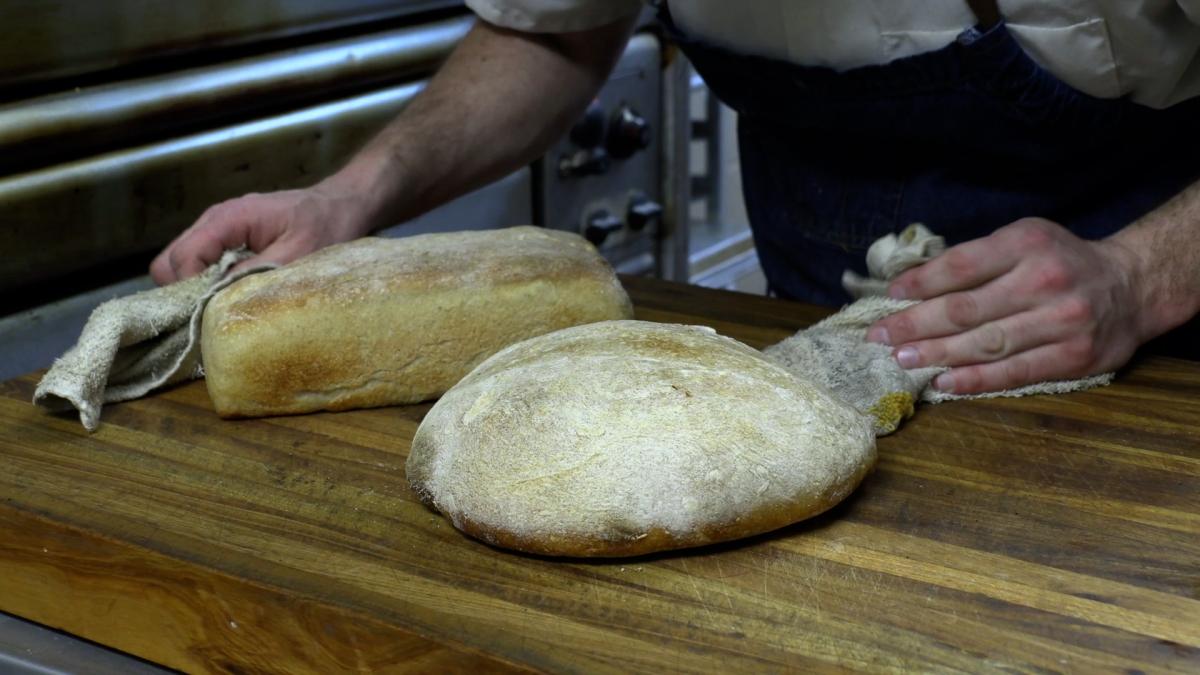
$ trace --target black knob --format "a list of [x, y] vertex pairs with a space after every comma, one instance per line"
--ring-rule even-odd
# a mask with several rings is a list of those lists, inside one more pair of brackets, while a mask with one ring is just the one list
[[606, 117], [604, 109], [598, 101], [593, 101], [588, 107], [581, 118], [572, 129], [570, 133], [570, 140], [579, 147], [589, 149], [596, 147], [603, 143], [606, 123]]
[[609, 128], [607, 143], [609, 154], [618, 159], [628, 158], [638, 151], [649, 146], [651, 138], [650, 124], [632, 108], [624, 103], [615, 114]]
[[619, 230], [623, 227], [622, 221], [607, 210], [601, 209], [590, 214], [587, 218], [584, 233], [585, 238], [596, 246], [600, 246], [610, 234]]
[[559, 176], [564, 179], [592, 175], [599, 175], [608, 171], [611, 165], [610, 157], [604, 148], [597, 147], [592, 149], [580, 149], [561, 157], [559, 161], [558, 170]]
[[636, 193], [629, 198], [626, 216], [626, 221], [631, 230], [640, 231], [649, 225], [657, 222], [663, 214], [663, 206], [641, 193]]

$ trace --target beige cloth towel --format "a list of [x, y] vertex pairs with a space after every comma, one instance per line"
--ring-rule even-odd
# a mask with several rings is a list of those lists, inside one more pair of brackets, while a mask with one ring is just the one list
[[899, 234], [888, 234], [874, 242], [869, 248], [865, 259], [869, 276], [864, 278], [851, 270], [843, 272], [842, 283], [847, 292], [855, 298], [874, 296], [886, 297], [889, 282], [905, 271], [935, 258], [946, 250], [945, 239], [934, 234], [919, 222], [906, 228]]
[[889, 434], [914, 412], [916, 402], [921, 400], [934, 403], [950, 400], [1066, 393], [1108, 384], [1114, 376], [1110, 373], [1075, 380], [1038, 383], [1010, 390], [968, 396], [952, 395], [930, 387], [933, 377], [949, 368], [903, 369], [891, 355], [891, 347], [866, 342], [867, 329], [877, 321], [917, 303], [886, 298], [888, 283], [905, 270], [929, 261], [946, 250], [945, 241], [920, 224], [913, 224], [898, 235], [890, 234], [875, 242], [868, 251], [867, 262], [870, 278], [864, 278], [848, 270], [843, 277], [843, 285], [851, 295], [860, 299], [828, 318], [765, 350], [765, 355], [793, 372], [817, 379], [862, 413], [872, 417], [877, 435]]
[[82, 425], [89, 431], [97, 430], [102, 404], [138, 398], [157, 388], [203, 376], [199, 345], [202, 314], [208, 300], [225, 287], [242, 277], [269, 268], [261, 267], [244, 270], [226, 278], [225, 274], [233, 265], [251, 255], [245, 251], [230, 251], [200, 275], [177, 283], [105, 302], [92, 312], [75, 346], [56, 361], [38, 384], [34, 396], [34, 403], [52, 410], [78, 409]]

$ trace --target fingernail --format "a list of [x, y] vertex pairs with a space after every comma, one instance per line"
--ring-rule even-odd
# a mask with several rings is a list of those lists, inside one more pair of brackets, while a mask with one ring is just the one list
[[905, 288], [898, 286], [890, 286], [888, 292], [890, 298], [900, 300], [904, 300], [908, 297]]
[[891, 344], [889, 332], [886, 327], [879, 326], [873, 328], [868, 332], [867, 339], [870, 342], [891, 346]]
[[952, 374], [948, 373], [944, 373], [935, 378], [934, 383], [934, 388], [947, 393], [953, 393], [954, 389], [954, 378]]
[[914, 368], [920, 366], [920, 355], [917, 349], [911, 346], [907, 346], [899, 349], [896, 354], [896, 359], [903, 368], [908, 369]]

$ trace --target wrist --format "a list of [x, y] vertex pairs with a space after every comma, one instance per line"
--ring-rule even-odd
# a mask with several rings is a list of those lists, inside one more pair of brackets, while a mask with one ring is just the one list
[[1129, 299], [1136, 304], [1134, 331], [1140, 343], [1156, 337], [1186, 322], [1200, 311], [1200, 295], [1189, 290], [1185, 282], [1187, 272], [1173, 269], [1173, 257], [1156, 255], [1150, 242], [1143, 241], [1145, 233], [1131, 227], [1097, 243], [1107, 254], [1117, 272], [1130, 290]]
[[342, 231], [343, 239], [357, 238], [407, 219], [405, 213], [408, 209], [401, 202], [403, 194], [398, 187], [407, 183], [388, 159], [371, 152], [363, 152], [338, 171], [316, 184], [311, 189], [329, 201], [337, 215], [336, 224]]

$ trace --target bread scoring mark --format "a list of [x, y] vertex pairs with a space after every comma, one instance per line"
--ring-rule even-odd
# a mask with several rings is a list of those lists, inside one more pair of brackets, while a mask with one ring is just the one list
[[687, 398], [691, 398], [693, 395], [690, 390], [685, 387], [681, 385], [675, 384], [671, 384], [670, 387], [675, 391], [683, 395]]

